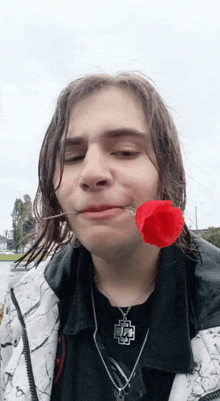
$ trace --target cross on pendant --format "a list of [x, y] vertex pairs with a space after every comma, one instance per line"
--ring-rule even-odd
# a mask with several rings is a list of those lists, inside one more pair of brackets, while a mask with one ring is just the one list
[[114, 327], [114, 338], [117, 339], [118, 339], [118, 344], [126, 345], [130, 345], [130, 341], [133, 340], [135, 340], [135, 326], [131, 325], [131, 321], [124, 318], [123, 320], [119, 320], [118, 324], [115, 324]]

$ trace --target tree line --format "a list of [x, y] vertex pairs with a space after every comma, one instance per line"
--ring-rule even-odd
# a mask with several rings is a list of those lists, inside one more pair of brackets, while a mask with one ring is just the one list
[[30, 238], [34, 239], [34, 230], [36, 222], [33, 216], [31, 196], [27, 194], [23, 196], [23, 200], [19, 198], [15, 200], [13, 211], [11, 215], [12, 217], [13, 239], [13, 247], [18, 254], [19, 249], [24, 248], [29, 241]]
[[204, 232], [200, 234], [202, 238], [209, 242], [215, 246], [219, 248], [220, 248], [220, 228], [210, 227], [209, 227], [206, 232]]

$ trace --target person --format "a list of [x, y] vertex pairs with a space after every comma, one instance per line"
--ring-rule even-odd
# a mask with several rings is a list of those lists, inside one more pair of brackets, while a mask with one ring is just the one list
[[[186, 200], [186, 187], [184, 170], [177, 131], [167, 107], [155, 88], [143, 74], [126, 72], [114, 75], [102, 74], [88, 75], [73, 81], [64, 89], [58, 99], [55, 112], [45, 135], [39, 159], [39, 185], [34, 205], [38, 226], [38, 237], [33, 246], [27, 253], [28, 263], [38, 259], [37, 264], [8, 293], [0, 332], [1, 354], [1, 400], [81, 401], [86, 400], [208, 401], [220, 399], [220, 250], [192, 233], [184, 222], [183, 230], [173, 244], [161, 248], [143, 241], [129, 208], [137, 208], [147, 201], [169, 200], [184, 213]], [[44, 259], [49, 255], [54, 255], [46, 265]]]

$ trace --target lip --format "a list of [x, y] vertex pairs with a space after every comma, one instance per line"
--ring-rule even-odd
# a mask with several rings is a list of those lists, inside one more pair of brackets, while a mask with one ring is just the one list
[[83, 210], [81, 211], [84, 212], [97, 212], [105, 210], [107, 210], [115, 208], [121, 208], [121, 206], [117, 205], [111, 205], [101, 204], [103, 205], [99, 205], [89, 206]]
[[93, 211], [95, 212], [87, 211], [83, 212], [83, 217], [90, 219], [105, 219], [114, 217], [120, 214], [125, 211], [120, 207], [113, 207], [100, 211]]

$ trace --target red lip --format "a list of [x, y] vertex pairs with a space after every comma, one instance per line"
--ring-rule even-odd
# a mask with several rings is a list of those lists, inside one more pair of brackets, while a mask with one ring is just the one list
[[94, 206], [90, 206], [84, 209], [82, 212], [94, 212], [101, 211], [114, 208], [121, 208], [121, 206], [115, 205], [101, 205], [97, 206], [98, 205]]

